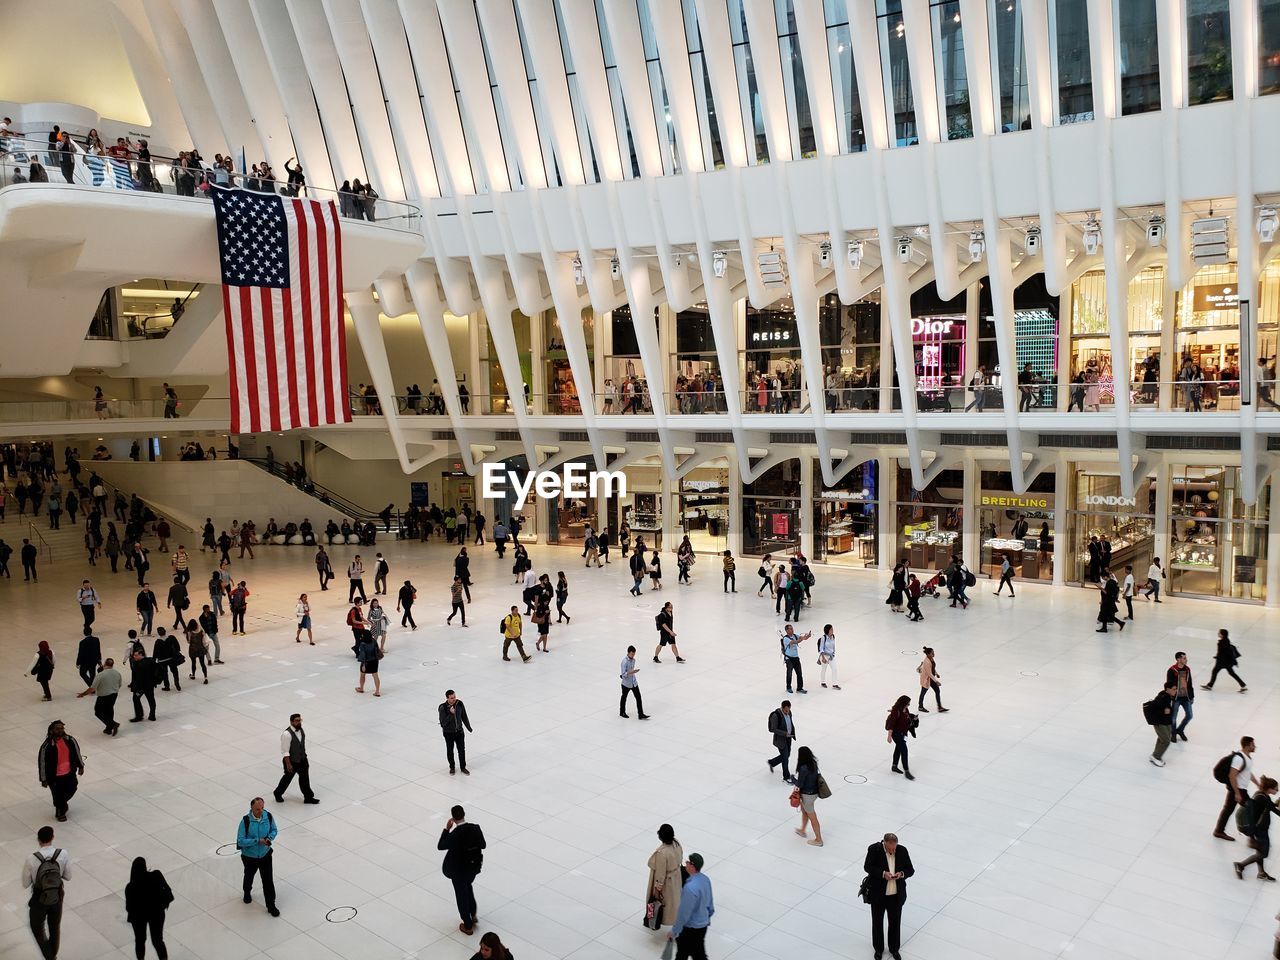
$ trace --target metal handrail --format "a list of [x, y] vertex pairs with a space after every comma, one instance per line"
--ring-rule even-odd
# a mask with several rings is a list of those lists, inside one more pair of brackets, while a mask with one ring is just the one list
[[306, 478], [303, 486], [288, 480], [281, 471], [278, 463], [275, 471], [269, 469], [265, 458], [257, 457], [240, 457], [242, 461], [250, 463], [318, 500], [327, 506], [334, 506], [353, 519], [368, 521], [380, 520], [379, 513], [359, 505], [330, 489], [313, 481], [310, 477]]
[[[178, 519], [139, 493], [138, 498], [159, 518], [167, 520], [171, 526], [183, 529], [193, 534], [197, 532], [195, 528]], [[122, 494], [127, 501], [131, 496], [116, 484], [99, 474], [89, 467], [87, 472], [92, 476], [96, 476], [106, 489], [116, 494]], [[85, 464], [82, 460], [81, 465], [83, 471], [85, 468]]]
[[49, 543], [37, 529], [33, 521], [28, 522], [29, 527], [30, 539], [37, 542], [37, 549], [38, 557], [43, 551], [46, 561], [52, 563], [53, 559], [52, 554], [52, 549]]

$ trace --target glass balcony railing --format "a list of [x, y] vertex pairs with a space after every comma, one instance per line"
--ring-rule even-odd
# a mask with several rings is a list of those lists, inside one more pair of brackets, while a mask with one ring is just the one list
[[208, 419], [230, 421], [230, 399], [223, 397], [203, 397], [193, 400], [180, 399], [172, 409], [164, 399], [117, 399], [108, 397], [101, 400], [48, 400], [0, 402], [0, 422], [6, 423], [138, 419]]
[[86, 152], [83, 142], [74, 140], [74, 151], [51, 150], [48, 141], [14, 138], [0, 141], [0, 187], [32, 183], [67, 185], [132, 193], [205, 198], [213, 188], [224, 187], [322, 200], [333, 200], [343, 219], [366, 221], [401, 230], [418, 232], [420, 208], [408, 203], [304, 185], [295, 195], [293, 185], [274, 177], [263, 179], [237, 171], [216, 170], [203, 160], [192, 166], [179, 166], [174, 159], [153, 158], [147, 163], [131, 157], [115, 157]]

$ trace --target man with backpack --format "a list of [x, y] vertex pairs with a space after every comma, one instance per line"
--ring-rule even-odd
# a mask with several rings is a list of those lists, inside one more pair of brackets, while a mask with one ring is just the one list
[[486, 842], [480, 827], [466, 821], [464, 808], [458, 804], [451, 808], [451, 816], [442, 832], [437, 845], [438, 850], [445, 851], [441, 872], [452, 881], [461, 921], [458, 929], [468, 936], [473, 934], [477, 920], [477, 906], [473, 889], [474, 878], [481, 872]]
[[380, 552], [376, 554], [375, 563], [375, 577], [374, 581], [375, 595], [387, 596], [387, 578], [389, 574], [389, 564]]
[[1254, 737], [1244, 735], [1240, 740], [1240, 749], [1232, 752], [1220, 759], [1213, 768], [1214, 779], [1226, 786], [1226, 797], [1213, 834], [1215, 838], [1230, 841], [1237, 839], [1225, 832], [1228, 820], [1238, 805], [1243, 805], [1249, 798], [1249, 783], [1259, 786], [1259, 781], [1253, 770], [1252, 756], [1256, 748]]
[[792, 745], [796, 737], [794, 723], [792, 717], [792, 706], [790, 700], [783, 700], [778, 708], [770, 713], [768, 720], [768, 731], [772, 735], [774, 748], [778, 750], [778, 755], [767, 761], [771, 773], [780, 762], [783, 770], [783, 780], [788, 783], [792, 782], [789, 766], [789, 761]]
[[39, 847], [23, 864], [22, 881], [23, 888], [31, 888], [32, 892], [29, 902], [29, 919], [32, 933], [45, 960], [56, 960], [60, 943], [60, 925], [65, 894], [64, 882], [70, 879], [70, 860], [65, 850], [53, 847], [55, 829], [46, 825], [39, 829], [37, 836]]
[[49, 724], [46, 738], [40, 748], [38, 755], [38, 775], [41, 786], [50, 788], [55, 811], [56, 819], [63, 822], [67, 820], [68, 803], [78, 788], [77, 776], [84, 774], [84, 762], [78, 743], [74, 738], [67, 735], [62, 720], [57, 720]]
[[1163, 767], [1165, 763], [1162, 758], [1172, 740], [1172, 718], [1174, 698], [1177, 688], [1176, 682], [1167, 680], [1163, 689], [1151, 700], [1143, 704], [1143, 714], [1146, 722], [1154, 728], [1156, 736], [1156, 743], [1149, 760], [1154, 766]]
[[243, 816], [237, 831], [236, 845], [240, 852], [244, 868], [243, 889], [243, 903], [252, 903], [252, 888], [255, 874], [261, 874], [263, 890], [268, 912], [273, 918], [280, 915], [276, 907], [274, 882], [273, 878], [272, 845], [278, 832], [271, 813], [264, 810], [265, 802], [260, 796], [252, 799], [249, 813]]
[[629, 592], [635, 596], [640, 596], [642, 592], [640, 588], [646, 571], [646, 565], [644, 557], [641, 551], [637, 550], [632, 556], [629, 562], [629, 567], [633, 580], [633, 584]]
[[802, 635], [796, 634], [792, 625], [788, 622], [779, 637], [782, 654], [786, 668], [786, 693], [793, 693], [792, 676], [794, 672], [796, 683], [795, 692], [802, 694], [808, 693], [803, 684], [803, 673], [800, 655], [799, 644], [812, 637], [812, 630]]

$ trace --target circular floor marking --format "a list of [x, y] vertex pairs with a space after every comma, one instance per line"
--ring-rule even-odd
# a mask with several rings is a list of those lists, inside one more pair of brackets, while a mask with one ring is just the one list
[[219, 846], [216, 850], [216, 854], [220, 856], [231, 856], [236, 854], [238, 849], [236, 843], [230, 843]]
[[868, 782], [868, 777], [861, 775], [846, 775], [842, 778], [846, 783], [855, 784], [864, 784]]
[[350, 906], [339, 906], [328, 911], [325, 916], [326, 921], [333, 923], [343, 923], [355, 918], [358, 912], [357, 908]]
[[1028, 677], [1037, 677], [1041, 674], [1035, 671], [1021, 671], [1021, 676]]
[[917, 655], [917, 651], [913, 650], [902, 650], [901, 653], [905, 656], [913, 656]]
[[438, 660], [433, 660], [431, 661], [422, 661], [421, 665], [425, 667], [432, 667], [440, 665]]

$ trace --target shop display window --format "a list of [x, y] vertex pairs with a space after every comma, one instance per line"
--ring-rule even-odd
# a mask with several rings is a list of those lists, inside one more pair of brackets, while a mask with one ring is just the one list
[[1238, 497], [1239, 467], [1180, 466], [1173, 468], [1170, 480], [1170, 554], [1168, 565], [1171, 593], [1265, 601], [1269, 487], [1264, 485], [1254, 506], [1247, 505]]
[[1201, 268], [1179, 294], [1176, 324], [1176, 365], [1171, 369], [1169, 379], [1175, 382], [1174, 406], [1193, 412], [1217, 409], [1239, 410], [1239, 362], [1240, 356], [1238, 274], [1235, 263], [1209, 265]]
[[1143, 577], [1154, 555], [1154, 514], [1157, 489], [1154, 477], [1145, 478], [1139, 484], [1132, 499], [1122, 496], [1119, 476], [1077, 468], [1073, 483], [1075, 507], [1069, 512], [1069, 531], [1068, 554], [1071, 564], [1066, 573], [1069, 582], [1098, 584], [1103, 566], [1108, 566], [1122, 581], [1125, 564], [1133, 564], [1135, 577]]
[[724, 411], [723, 383], [710, 316], [705, 303], [700, 303], [677, 314], [675, 321], [676, 352], [673, 356], [674, 366], [672, 381], [674, 391], [672, 412], [686, 414]]
[[772, 308], [757, 310], [748, 303], [745, 310], [744, 407], [745, 412], [785, 413], [804, 407], [801, 355], [795, 316], [789, 298], [783, 298]]
[[597, 408], [602, 414], [635, 414], [652, 412], [651, 400], [631, 311], [627, 304], [612, 310], [610, 321], [610, 352], [603, 359], [601, 398]]
[[896, 529], [900, 558], [906, 559], [913, 569], [934, 571], [944, 569], [954, 555], [962, 552], [963, 516], [962, 504], [964, 477], [963, 470], [944, 470], [921, 492], [913, 488], [910, 468], [899, 464], [897, 478]]
[[[580, 542], [585, 540], [587, 526], [598, 532], [601, 528], [599, 510], [604, 504], [591, 494], [591, 488], [587, 487], [585, 497], [567, 497], [563, 491], [558, 497], [547, 501], [547, 516], [548, 522], [547, 543]], [[587, 456], [573, 462], [574, 468], [580, 468], [579, 477], [596, 469], [593, 457]], [[556, 470], [561, 474], [563, 490], [566, 469], [571, 465], [566, 464]]]
[[983, 470], [980, 475], [977, 505], [979, 509], [980, 565], [983, 573], [998, 579], [1004, 558], [1008, 557], [1019, 579], [1052, 581], [1055, 477], [1052, 472], [1042, 473], [1035, 478], [1023, 494], [1014, 493], [1011, 473]]
[[877, 410], [879, 406], [881, 351], [881, 308], [878, 290], [873, 296], [849, 305], [841, 304], [836, 294], [830, 294], [823, 298], [819, 310], [820, 335], [823, 359], [825, 402], [828, 412], [851, 410]]
[[[581, 413], [583, 400], [574, 379], [559, 318], [555, 310], [549, 310], [543, 316], [543, 356], [546, 397], [545, 412], [549, 414], [572, 414]], [[594, 315], [589, 309], [582, 312], [582, 327], [589, 364], [594, 362]]]
[[727, 548], [730, 523], [729, 500], [729, 473], [727, 460], [723, 458], [706, 466], [697, 468], [681, 480], [678, 494], [680, 527], [683, 534], [688, 536], [697, 552], [721, 552]]
[[813, 520], [813, 559], [817, 562], [860, 567], [876, 566], [878, 559], [878, 497], [879, 463], [873, 459], [860, 464], [829, 488], [822, 481], [820, 461], [812, 462], [815, 491], [812, 502]]
[[742, 518], [743, 528], [741, 554], [749, 556], [788, 554], [798, 552], [800, 544], [800, 463], [798, 459], [784, 461], [769, 469], [757, 480], [743, 485], [742, 504]]

